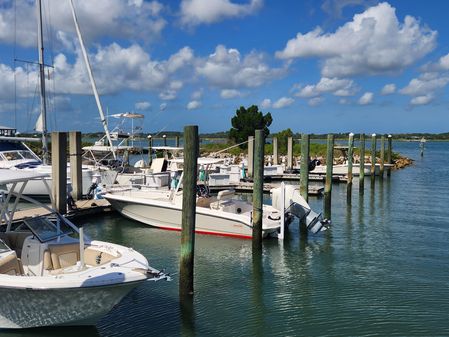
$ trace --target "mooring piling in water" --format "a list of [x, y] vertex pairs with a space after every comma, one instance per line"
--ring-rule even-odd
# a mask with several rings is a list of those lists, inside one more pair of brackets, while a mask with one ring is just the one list
[[249, 136], [248, 139], [248, 151], [247, 166], [248, 164], [247, 171], [247, 176], [252, 178], [253, 177], [254, 163], [254, 136]]
[[293, 139], [292, 137], [288, 137], [287, 142], [287, 170], [292, 170], [293, 168]]
[[388, 145], [387, 156], [387, 163], [390, 164], [387, 169], [387, 176], [390, 176], [391, 174], [391, 166], [390, 166], [392, 163], [392, 136], [390, 133], [387, 138], [388, 138], [387, 147]]
[[385, 155], [385, 135], [381, 135], [380, 148], [380, 167], [379, 174], [380, 178], [383, 178], [384, 174]]
[[354, 138], [354, 134], [350, 132], [348, 142], [348, 163], [347, 161], [348, 167], [348, 171], [347, 176], [348, 174], [347, 185], [347, 202], [350, 203], [351, 201], [352, 186], [353, 180], [353, 152]]
[[263, 187], [264, 155], [264, 130], [255, 130], [254, 162], [254, 174], [253, 179], [254, 183], [253, 188], [253, 207], [252, 220], [253, 224], [252, 239], [252, 243], [253, 249], [260, 250], [262, 247], [262, 230], [263, 208]]
[[55, 209], [62, 214], [66, 214], [67, 210], [67, 152], [66, 154], [67, 146], [67, 132], [52, 132], [51, 135], [52, 171], [52, 195]]
[[374, 181], [375, 176], [376, 158], [376, 141], [377, 143], [376, 134], [374, 133], [372, 134], [371, 145], [371, 167], [370, 172], [371, 176], [371, 180]]
[[179, 135], [176, 135], [175, 138], [175, 147], [179, 147], [180, 143], [180, 139]]
[[277, 137], [273, 137], [272, 141], [273, 153], [273, 165], [278, 165], [278, 141]]
[[362, 194], [364, 193], [364, 188], [365, 168], [365, 134], [361, 132], [360, 137], [360, 146], [359, 144], [360, 149], [359, 178], [359, 193]]
[[77, 131], [69, 131], [69, 146], [70, 168], [70, 174], [72, 189], [72, 196], [75, 201], [82, 199], [82, 159], [81, 136], [81, 132]]
[[164, 146], [167, 146], [167, 137], [164, 133], [164, 135], [162, 135], [163, 141]]
[[326, 173], [324, 193], [324, 214], [325, 218], [330, 219], [331, 217], [331, 202], [332, 186], [333, 164], [333, 158], [334, 138], [334, 134], [328, 134], [327, 139], [326, 165]]
[[310, 144], [309, 134], [301, 134], [301, 150], [300, 173], [300, 194], [307, 202], [308, 200], [309, 170]]
[[180, 270], [179, 283], [179, 293], [180, 297], [188, 297], [193, 295], [194, 287], [194, 266], [195, 230], [196, 206], [197, 163], [199, 149], [198, 126], [194, 125], [184, 126], [184, 158], [183, 181], [182, 227], [181, 236]]

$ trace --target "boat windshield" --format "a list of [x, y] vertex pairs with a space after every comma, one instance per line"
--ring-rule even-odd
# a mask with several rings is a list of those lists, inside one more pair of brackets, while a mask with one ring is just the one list
[[41, 216], [32, 218], [24, 219], [24, 224], [26, 224], [37, 238], [41, 242], [46, 242], [55, 239], [60, 236], [72, 234], [74, 230], [64, 222], [63, 218], [58, 215], [54, 214], [55, 215], [54, 219], [47, 216]]
[[4, 159], [9, 161], [27, 159], [35, 159], [35, 157], [28, 151], [4, 151], [6, 152], [2, 152], [2, 157], [3, 155]]

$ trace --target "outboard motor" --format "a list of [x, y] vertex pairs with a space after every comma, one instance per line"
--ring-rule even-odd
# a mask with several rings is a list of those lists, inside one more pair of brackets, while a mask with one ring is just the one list
[[[329, 220], [323, 219], [321, 213], [314, 212], [304, 198], [299, 194], [299, 187], [295, 187], [294, 185], [285, 185], [284, 190], [284, 201], [285, 211], [301, 220], [305, 219], [306, 226], [309, 231], [315, 234], [326, 229], [330, 222]], [[272, 190], [272, 205], [282, 212], [281, 187]]]

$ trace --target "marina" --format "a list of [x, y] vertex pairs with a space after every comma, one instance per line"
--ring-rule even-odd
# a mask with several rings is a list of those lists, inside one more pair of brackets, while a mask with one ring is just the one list
[[[365, 195], [359, 195], [356, 181], [353, 187], [353, 201], [349, 206], [344, 197], [334, 198], [332, 208], [333, 224], [329, 232], [302, 239], [297, 226], [291, 227], [287, 238], [282, 242], [275, 240], [265, 241], [261, 259], [254, 258], [251, 252], [251, 241], [200, 235], [196, 237], [195, 292], [193, 313], [183, 312], [179, 304], [177, 278], [165, 283], [155, 292], [146, 283], [134, 291], [94, 328], [61, 328], [15, 332], [13, 336], [76, 336], [80, 334], [87, 336], [147, 336], [149, 327], [153, 334], [177, 336], [186, 335], [226, 335], [232, 330], [232, 335], [251, 336], [257, 334], [263, 336], [297, 334], [312, 336], [371, 335], [416, 336], [449, 334], [446, 321], [449, 293], [444, 285], [447, 281], [445, 263], [449, 256], [446, 248], [448, 232], [446, 224], [448, 196], [445, 192], [449, 187], [447, 182], [429, 181], [425, 176], [431, 172], [448, 175], [449, 144], [442, 142], [428, 142], [425, 156], [421, 159], [417, 144], [397, 143], [397, 150], [415, 160], [413, 167], [392, 173], [392, 179], [378, 180], [373, 190], [368, 183]], [[84, 218], [77, 221], [92, 238], [101, 237], [106, 240], [131, 246], [152, 258], [152, 263], [172, 272], [178, 270], [180, 233], [152, 228], [109, 213], [103, 216]], [[345, 196], [346, 185], [337, 184], [332, 187], [336, 196]], [[422, 198], [430, 186], [439, 197]], [[318, 208], [323, 204], [321, 199], [310, 199], [311, 207]], [[404, 183], [412, 180], [416, 182], [412, 188], [404, 189]], [[7, 331], [1, 336], [12, 336]]]

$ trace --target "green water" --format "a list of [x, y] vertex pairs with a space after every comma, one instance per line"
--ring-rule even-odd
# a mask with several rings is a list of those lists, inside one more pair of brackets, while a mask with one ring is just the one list
[[[351, 204], [346, 203], [346, 184], [333, 185], [332, 216], [333, 226], [328, 232], [306, 238], [300, 236], [297, 224], [290, 226], [288, 237], [282, 242], [275, 239], [265, 241], [261, 256], [252, 256], [251, 241], [200, 235], [196, 235], [195, 266], [195, 293], [192, 307], [181, 309], [178, 297], [178, 270], [180, 247], [180, 233], [151, 228], [123, 218], [116, 214], [83, 220], [86, 230], [91, 237], [131, 246], [145, 255], [155, 268], [164, 268], [174, 274], [172, 282], [145, 283], [134, 290], [107, 316], [94, 328], [55, 328], [0, 333], [0, 336], [235, 336], [449, 336], [449, 289], [448, 285], [449, 237], [449, 143], [427, 143], [424, 158], [419, 157], [418, 143], [396, 143], [394, 149], [417, 160], [413, 166], [393, 173], [390, 179], [377, 180], [373, 189], [367, 177], [363, 198], [359, 196], [357, 178], [354, 183]], [[310, 202], [313, 208], [320, 210], [323, 206], [323, 199], [312, 198]]]

